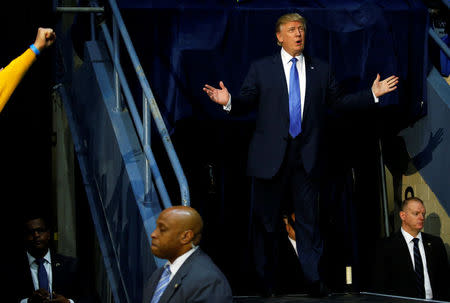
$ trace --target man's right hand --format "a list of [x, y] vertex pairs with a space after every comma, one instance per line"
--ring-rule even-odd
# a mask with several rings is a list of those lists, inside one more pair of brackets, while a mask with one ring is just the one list
[[38, 30], [34, 44], [36, 48], [40, 51], [41, 51], [50, 46], [55, 42], [56, 36], [55, 32], [50, 28], [38, 28]]
[[34, 292], [33, 293], [31, 297], [28, 301], [31, 303], [41, 303], [46, 301], [50, 299], [50, 294], [47, 290], [40, 288], [42, 289], [39, 289]]
[[219, 84], [220, 85], [220, 89], [215, 88], [207, 84], [206, 83], [203, 89], [212, 101], [213, 101], [223, 106], [227, 104], [230, 98], [230, 95], [227, 89], [224, 85], [222, 81], [220, 81]]

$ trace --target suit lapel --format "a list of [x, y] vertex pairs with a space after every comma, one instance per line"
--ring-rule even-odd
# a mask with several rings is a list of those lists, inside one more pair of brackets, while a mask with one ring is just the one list
[[150, 302], [153, 296], [160, 278], [162, 273], [164, 269], [164, 267], [161, 267], [157, 269], [155, 275], [151, 277], [151, 279], [149, 282], [146, 286], [143, 293], [143, 298], [149, 298], [148, 302]]
[[27, 293], [32, 294], [34, 291], [34, 286], [31, 274], [31, 271], [27, 254], [25, 254], [24, 261], [23, 265], [24, 265], [23, 269], [25, 282], [24, 280], [24, 285], [27, 285], [27, 290], [29, 290], [29, 292]]
[[395, 242], [400, 244], [399, 245], [398, 249], [400, 250], [399, 256], [401, 256], [398, 262], [404, 262], [407, 264], [404, 264], [412, 274], [415, 274], [414, 266], [412, 260], [410, 252], [407, 244], [405, 239], [402, 234], [401, 231], [400, 231], [395, 234], [395, 235], [398, 239], [399, 240]]
[[314, 81], [315, 73], [315, 68], [311, 61], [311, 57], [304, 55], [305, 61], [306, 81], [306, 87], [304, 104], [303, 113], [303, 117], [302, 121], [303, 123], [305, 117], [307, 116], [306, 113], [310, 106], [311, 102], [311, 96], [312, 84], [316, 82]]
[[64, 278], [64, 274], [61, 273], [63, 269], [62, 263], [62, 259], [56, 254], [51, 253], [51, 258], [52, 278], [52, 289], [57, 292], [60, 288], [61, 283]]
[[433, 259], [432, 253], [433, 255], [433, 249], [432, 243], [430, 237], [426, 234], [422, 232], [422, 239], [424, 247], [425, 254], [425, 258], [427, 266], [428, 274], [430, 281], [431, 286], [433, 287], [434, 283], [434, 277], [433, 266], [431, 266], [431, 263]]
[[175, 275], [160, 298], [159, 303], [161, 303], [170, 302], [172, 297], [176, 292], [182, 285], [184, 279], [189, 272], [191, 267], [192, 260], [200, 253], [200, 248], [199, 248], [190, 256], [186, 260], [176, 273]]
[[287, 119], [289, 122], [289, 98], [288, 91], [287, 82], [281, 57], [281, 53], [279, 52], [273, 56], [273, 70], [272, 68], [273, 76], [270, 78], [274, 81], [274, 90], [281, 91], [280, 100], [273, 100], [279, 104], [280, 112], [282, 120]]

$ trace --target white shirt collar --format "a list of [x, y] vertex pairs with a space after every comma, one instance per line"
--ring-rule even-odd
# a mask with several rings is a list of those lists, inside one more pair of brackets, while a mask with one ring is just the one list
[[[282, 63], [284, 64], [288, 64], [293, 57], [289, 54], [283, 49], [285, 48], [281, 47], [281, 55]], [[299, 54], [301, 55], [296, 56], [296, 57], [298, 60], [298, 62], [303, 62], [303, 53]]]
[[169, 260], [166, 264], [168, 264], [170, 267], [171, 275], [170, 279], [175, 276], [176, 273], [188, 258], [191, 255], [198, 249], [198, 246], [195, 246], [185, 253], [177, 258], [172, 264]]
[[[415, 238], [412, 235], [407, 232], [401, 227], [401, 231], [407, 243], [409, 243]], [[421, 241], [418, 242], [422, 242], [421, 232], [419, 231], [418, 235], [415, 237], [417, 238]]]
[[[50, 251], [49, 249], [45, 255], [44, 255], [43, 259], [50, 264], [51, 264], [51, 258]], [[27, 250], [27, 254], [29, 265], [31, 266], [36, 259], [37, 258], [33, 257]]]

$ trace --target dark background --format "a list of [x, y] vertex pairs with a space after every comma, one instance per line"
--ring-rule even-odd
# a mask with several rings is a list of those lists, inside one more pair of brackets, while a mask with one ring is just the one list
[[[2, 195], [2, 211], [6, 230], [11, 231], [6, 234], [11, 237], [13, 247], [18, 245], [22, 242], [21, 215], [25, 210], [38, 205], [46, 212], [51, 212], [51, 140], [52, 136], [50, 90], [52, 86], [52, 60], [54, 56], [53, 49], [42, 53], [39, 59], [34, 63], [21, 82], [0, 114], [1, 143], [0, 154], [1, 161], [0, 184]], [[0, 66], [4, 67], [11, 61], [23, 53], [35, 40], [38, 27], [53, 27], [55, 18], [52, 14], [52, 1], [2, 1], [1, 8], [0, 28], [2, 28], [2, 41], [0, 49]]]

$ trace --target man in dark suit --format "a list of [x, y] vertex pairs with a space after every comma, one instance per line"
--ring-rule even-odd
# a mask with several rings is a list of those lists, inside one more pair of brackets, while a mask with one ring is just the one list
[[51, 233], [46, 220], [41, 215], [28, 215], [25, 220], [24, 229], [24, 233], [26, 249], [26, 255], [18, 263], [12, 262], [7, 266], [9, 278], [7, 282], [12, 284], [7, 293], [13, 297], [13, 300], [8, 302], [36, 303], [43, 302], [59, 302], [63, 303], [84, 302], [95, 302], [92, 293], [92, 289], [89, 283], [89, 278], [81, 268], [77, 259], [59, 254], [55, 253], [50, 249]]
[[232, 293], [227, 279], [208, 256], [198, 247], [202, 233], [203, 223], [201, 218], [197, 211], [192, 208], [184, 206], [174, 206], [161, 212], [157, 220], [156, 227], [151, 236], [152, 240], [151, 247], [152, 253], [157, 257], [168, 260], [164, 267], [160, 268], [153, 273], [144, 289], [143, 296], [143, 303], [154, 303], [177, 302], [181, 303], [192, 302], [212, 302], [223, 303], [232, 302]]
[[310, 283], [311, 294], [320, 296], [327, 293], [319, 273], [319, 263], [322, 252], [322, 245], [318, 224], [318, 184], [321, 160], [320, 156], [325, 118], [329, 105], [336, 109], [366, 109], [383, 95], [396, 89], [398, 78], [393, 76], [381, 81], [378, 74], [371, 88], [349, 95], [344, 95], [338, 85], [329, 66], [324, 62], [303, 54], [305, 40], [306, 24], [305, 19], [297, 14], [287, 14], [280, 17], [276, 25], [276, 35], [281, 51], [273, 56], [267, 57], [252, 63], [238, 96], [231, 96], [222, 81], [219, 90], [207, 84], [203, 89], [212, 100], [221, 105], [232, 114], [239, 114], [257, 108], [256, 127], [249, 146], [247, 170], [247, 174], [253, 177], [253, 201], [252, 228], [255, 263], [262, 287], [270, 292], [276, 292], [276, 283], [273, 278], [277, 263], [277, 241], [275, 235], [281, 221], [281, 210], [292, 203], [296, 218], [295, 227], [299, 257], [306, 280]]
[[441, 238], [420, 231], [424, 225], [426, 211], [422, 200], [416, 197], [412, 197], [403, 201], [400, 216], [402, 222], [401, 229], [390, 237], [381, 241], [377, 246], [376, 262], [373, 270], [374, 282], [374, 291], [402, 296], [450, 301], [450, 289], [449, 285], [450, 270], [446, 250]]

